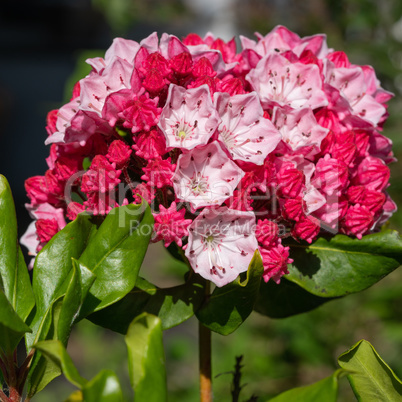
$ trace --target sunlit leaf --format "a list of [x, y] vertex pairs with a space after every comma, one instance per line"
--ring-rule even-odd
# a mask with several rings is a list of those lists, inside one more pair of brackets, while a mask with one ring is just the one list
[[146, 313], [139, 315], [130, 325], [125, 340], [128, 348], [130, 381], [135, 393], [135, 397], [137, 401], [158, 402], [162, 402], [167, 400], [167, 389], [165, 363], [165, 359], [162, 338], [162, 328], [160, 318]]
[[338, 362], [341, 367], [352, 372], [347, 376], [357, 399], [362, 402], [369, 401], [402, 401], [402, 383], [390, 368], [379, 355], [371, 344], [365, 340], [361, 340], [348, 351], [344, 353], [338, 358]]

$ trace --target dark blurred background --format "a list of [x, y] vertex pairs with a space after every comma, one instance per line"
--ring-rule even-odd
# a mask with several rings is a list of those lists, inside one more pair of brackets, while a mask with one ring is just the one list
[[[352, 63], [373, 65], [383, 87], [396, 95], [389, 105], [390, 116], [383, 133], [393, 139], [395, 156], [402, 158], [402, 2], [398, 0], [307, 0], [300, 2], [293, 0], [65, 0], [2, 0], [0, 12], [0, 173], [8, 178], [14, 194], [21, 235], [31, 221], [24, 209], [25, 202], [24, 180], [30, 176], [44, 174], [49, 150], [43, 143], [46, 137], [45, 122], [47, 111], [60, 107], [69, 98], [73, 83], [89, 72], [83, 61], [89, 55], [102, 55], [116, 35], [139, 41], [154, 31], [171, 33], [181, 37], [193, 31], [202, 36], [209, 31], [226, 40], [241, 34], [251, 37], [256, 30], [264, 35], [280, 23], [302, 36], [323, 32], [327, 33], [329, 47], [347, 52]], [[402, 275], [398, 270], [365, 292], [331, 302], [310, 313], [283, 320], [271, 320], [254, 313], [238, 331], [228, 337], [214, 336], [214, 374], [219, 375], [215, 380], [215, 401], [230, 401], [231, 372], [237, 355], [244, 355], [244, 382], [243, 401], [253, 394], [266, 398], [291, 387], [310, 383], [330, 374], [336, 367], [336, 357], [361, 338], [368, 339], [401, 378], [402, 376]], [[84, 321], [74, 331], [68, 348], [82, 375], [90, 378], [102, 368], [116, 369], [122, 381], [127, 397], [131, 399], [123, 338]], [[181, 326], [165, 332], [170, 401], [196, 401], [198, 397], [196, 326], [195, 320], [190, 320]], [[166, 284], [182, 272], [159, 245], [152, 245], [154, 252], [146, 258], [142, 270], [150, 272], [160, 286]], [[39, 402], [62, 401], [75, 389], [60, 378], [33, 399]], [[402, 171], [400, 162], [392, 165], [390, 194], [400, 206], [402, 198]], [[355, 401], [345, 379], [341, 388], [340, 401]], [[402, 229], [402, 212], [397, 212], [389, 224], [398, 230]]]

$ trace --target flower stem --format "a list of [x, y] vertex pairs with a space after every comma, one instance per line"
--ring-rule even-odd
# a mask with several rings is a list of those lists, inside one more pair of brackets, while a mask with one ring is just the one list
[[[207, 327], [203, 326], [201, 322], [199, 322], [199, 361], [200, 383], [200, 402], [212, 402], [212, 381], [211, 358], [211, 331]], [[205, 289], [205, 295], [207, 299], [210, 293], [210, 283], [211, 282], [207, 281]]]

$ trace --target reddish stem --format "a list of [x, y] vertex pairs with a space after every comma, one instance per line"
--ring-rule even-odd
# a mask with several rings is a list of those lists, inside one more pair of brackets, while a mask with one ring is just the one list
[[[200, 402], [212, 402], [212, 380], [211, 357], [211, 331], [207, 327], [203, 326], [201, 322], [199, 322], [199, 360], [200, 382]], [[207, 299], [210, 293], [210, 283], [208, 280], [205, 289], [205, 295]]]

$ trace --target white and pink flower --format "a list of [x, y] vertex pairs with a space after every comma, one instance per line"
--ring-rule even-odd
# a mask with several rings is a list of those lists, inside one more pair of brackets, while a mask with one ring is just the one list
[[255, 229], [255, 216], [252, 212], [233, 210], [224, 207], [216, 209], [205, 208], [197, 217], [189, 227], [189, 238], [185, 253], [194, 271], [198, 273], [204, 278], [213, 282], [219, 287], [223, 286], [235, 280], [240, 273], [247, 271], [248, 267], [255, 252], [258, 248], [258, 243], [254, 233]]
[[[256, 250], [260, 252], [264, 267], [263, 280], [279, 282], [292, 261], [286, 237], [311, 244], [324, 230], [331, 234], [342, 233], [359, 238], [380, 228], [397, 208], [386, 191], [389, 184], [389, 164], [394, 161], [391, 141], [381, 133], [388, 114], [386, 102], [393, 96], [381, 87], [372, 67], [353, 65], [345, 53], [328, 49], [325, 35], [321, 34], [303, 38], [280, 25], [264, 36], [256, 33], [256, 41], [241, 36], [241, 49], [237, 52], [235, 39], [226, 42], [210, 33], [202, 37], [192, 33], [181, 41], [173, 35], [153, 33], [139, 43], [121, 38], [116, 38], [104, 56], [87, 60], [94, 70], [75, 85], [71, 101], [48, 114], [46, 144], [52, 144], [46, 174], [29, 178], [25, 184], [31, 203], [29, 208], [35, 220], [22, 240], [33, 254], [70, 220], [83, 211], [97, 215], [106, 215], [114, 207], [144, 200], [150, 204], [155, 218], [153, 241], [164, 241], [166, 247], [174, 243], [183, 249], [193, 270], [220, 287], [226, 285], [247, 269]], [[65, 199], [66, 189], [70, 191], [69, 200]]]
[[205, 206], [218, 206], [231, 196], [244, 174], [244, 173], [227, 155], [217, 141], [215, 141], [205, 146], [183, 154], [179, 157], [175, 173], [172, 179], [176, 196], [179, 200], [191, 203], [194, 210]]

